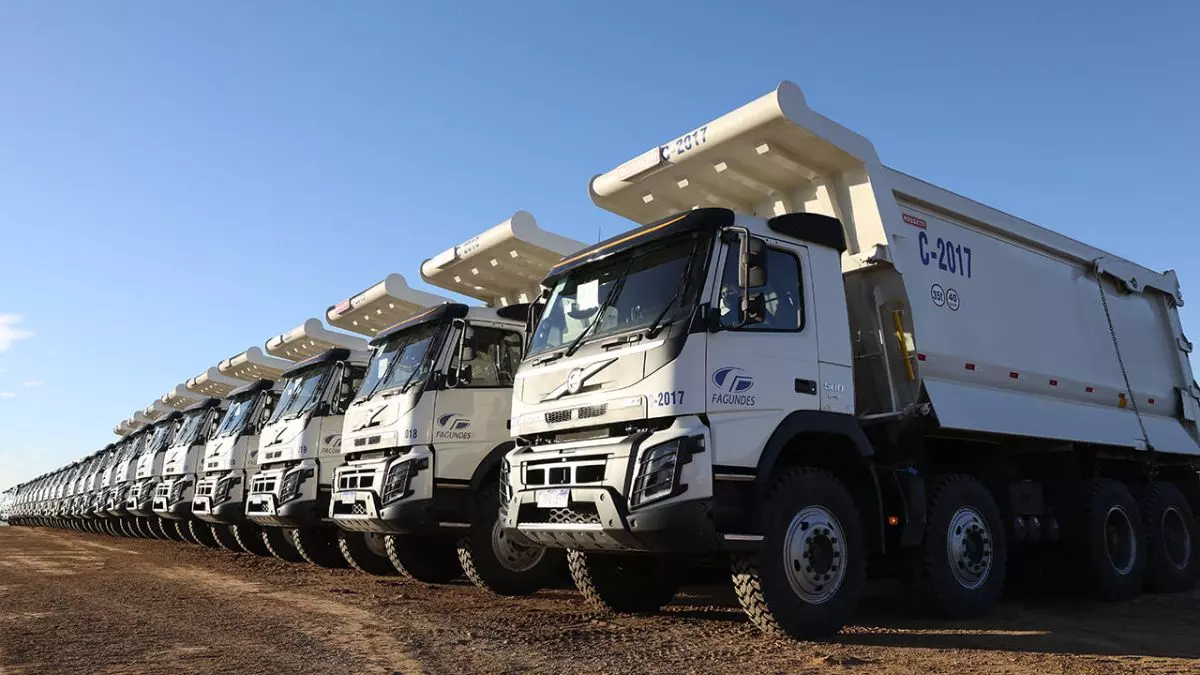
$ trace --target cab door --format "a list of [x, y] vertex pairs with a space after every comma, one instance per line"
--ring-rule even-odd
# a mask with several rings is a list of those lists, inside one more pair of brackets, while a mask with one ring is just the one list
[[766, 268], [765, 284], [749, 292], [762, 294], [761, 320], [743, 320], [738, 272], [740, 257], [738, 239], [732, 238], [723, 245], [711, 307], [716, 316], [711, 324], [715, 329], [707, 341], [706, 407], [711, 420], [715, 465], [755, 468], [762, 448], [779, 423], [792, 411], [819, 409], [818, 355], [808, 248], [774, 239], [764, 239]]

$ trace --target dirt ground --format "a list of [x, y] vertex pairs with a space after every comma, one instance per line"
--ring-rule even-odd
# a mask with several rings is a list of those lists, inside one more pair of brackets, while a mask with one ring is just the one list
[[54, 530], [0, 527], [0, 673], [141, 672], [455, 673], [468, 672], [857, 672], [1015, 673], [1200, 672], [1200, 592], [1170, 596], [1143, 596], [1133, 602], [1113, 605], [1058, 598], [1049, 601], [1007, 600], [991, 618], [968, 622], [939, 622], [911, 615], [898, 590], [881, 583], [873, 588], [857, 622], [831, 643], [807, 643], [765, 638], [747, 623], [727, 588], [688, 589], [657, 617], [612, 617], [589, 610], [575, 591], [566, 587], [519, 599], [493, 598], [468, 585], [433, 586], [394, 577], [373, 577], [346, 570], [333, 571], [167, 541], [132, 540]]

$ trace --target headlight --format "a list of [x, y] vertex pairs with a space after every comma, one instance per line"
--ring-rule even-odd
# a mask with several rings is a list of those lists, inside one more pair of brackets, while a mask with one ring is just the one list
[[279, 501], [283, 503], [300, 497], [300, 489], [302, 484], [305, 480], [314, 476], [316, 472], [310, 468], [305, 468], [293, 471], [284, 476], [280, 490]]
[[702, 450], [704, 445], [702, 436], [675, 439], [647, 449], [643, 453], [639, 463], [630, 498], [630, 502], [633, 507], [670, 496], [678, 488], [687, 488], [678, 484], [681, 467], [689, 461], [694, 453]]
[[501, 508], [505, 508], [512, 498], [512, 490], [510, 482], [511, 472], [511, 466], [509, 461], [506, 456], [502, 461], [500, 469], [499, 484], [499, 496]]
[[225, 501], [229, 498], [229, 494], [233, 486], [240, 484], [241, 480], [240, 477], [226, 477], [219, 480], [216, 485], [213, 492], [212, 499], [213, 504], [219, 504]]
[[385, 479], [382, 494], [382, 499], [385, 504], [400, 499], [407, 495], [415, 462], [412, 460], [395, 463], [388, 469]]

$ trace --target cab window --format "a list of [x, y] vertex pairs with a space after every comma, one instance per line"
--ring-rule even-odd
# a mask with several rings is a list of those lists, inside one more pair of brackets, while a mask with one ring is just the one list
[[761, 292], [764, 298], [765, 312], [764, 320], [760, 323], [750, 324], [737, 328], [741, 313], [741, 300], [738, 273], [739, 260], [736, 248], [727, 249], [718, 299], [721, 326], [729, 329], [769, 331], [798, 331], [804, 327], [804, 312], [799, 260], [795, 254], [785, 250], [769, 247], [767, 251], [767, 281], [765, 286], [752, 292]]
[[[474, 329], [475, 335], [475, 358], [466, 362], [471, 368], [471, 380], [461, 383], [461, 387], [511, 387], [514, 381], [513, 377], [522, 355], [522, 338], [519, 333], [491, 327], [475, 325]], [[458, 367], [458, 355], [454, 354], [452, 363], [453, 367]]]

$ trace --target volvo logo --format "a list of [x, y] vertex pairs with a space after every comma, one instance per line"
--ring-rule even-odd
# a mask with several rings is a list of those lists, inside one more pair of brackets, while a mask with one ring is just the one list
[[583, 370], [579, 368], [574, 368], [569, 374], [566, 381], [567, 391], [570, 394], [574, 394], [578, 393], [582, 386], [583, 382]]

